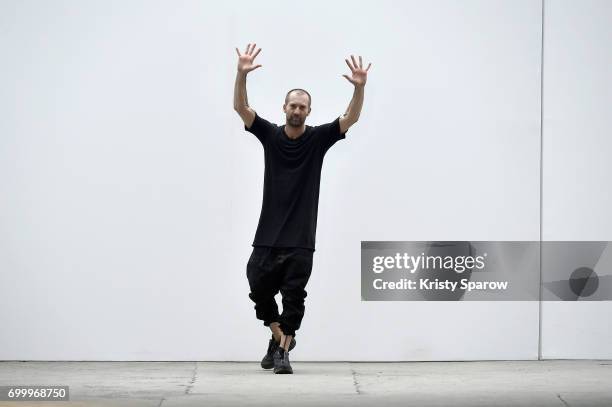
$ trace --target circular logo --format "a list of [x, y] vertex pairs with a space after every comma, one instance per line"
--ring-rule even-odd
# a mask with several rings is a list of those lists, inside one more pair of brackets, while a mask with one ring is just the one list
[[587, 297], [595, 293], [599, 285], [599, 279], [596, 273], [591, 268], [585, 267], [580, 267], [572, 272], [569, 281], [570, 288], [573, 293], [578, 296], [583, 297]]

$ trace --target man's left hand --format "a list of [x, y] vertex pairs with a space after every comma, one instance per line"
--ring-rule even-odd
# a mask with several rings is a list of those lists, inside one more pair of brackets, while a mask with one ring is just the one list
[[350, 82], [355, 86], [365, 86], [367, 79], [367, 72], [371, 66], [371, 62], [366, 69], [363, 69], [362, 58], [363, 57], [359, 56], [359, 63], [356, 62], [355, 57], [351, 54], [352, 65], [347, 58], [345, 60], [352, 74], [350, 78], [348, 75], [342, 75]]

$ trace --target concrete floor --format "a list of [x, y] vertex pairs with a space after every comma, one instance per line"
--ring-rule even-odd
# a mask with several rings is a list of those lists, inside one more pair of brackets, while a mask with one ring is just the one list
[[0, 385], [69, 385], [70, 402], [0, 402], [0, 406], [140, 406], [144, 407], [203, 406], [372, 406], [376, 405], [395, 406], [612, 406], [612, 361], [583, 360], [579, 361], [556, 361], [412, 362], [370, 363], [336, 362], [332, 363], [292, 362], [294, 375], [278, 375], [260, 368], [257, 362], [248, 363], [214, 362], [0, 362]]

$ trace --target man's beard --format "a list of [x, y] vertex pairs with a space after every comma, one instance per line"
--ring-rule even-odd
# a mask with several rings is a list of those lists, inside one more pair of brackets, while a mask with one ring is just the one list
[[300, 127], [304, 124], [305, 120], [300, 117], [290, 116], [287, 120], [287, 124], [291, 127]]

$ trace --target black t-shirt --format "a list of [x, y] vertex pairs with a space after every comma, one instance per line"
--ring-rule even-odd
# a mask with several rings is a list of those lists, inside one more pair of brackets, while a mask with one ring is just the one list
[[340, 134], [339, 117], [330, 123], [312, 127], [307, 125], [303, 134], [296, 139], [289, 138], [284, 131], [284, 125], [280, 126], [269, 122], [257, 114], [251, 128], [243, 127], [258, 138], [264, 147], [265, 169], [262, 207], [258, 226], [252, 246], [287, 247], [300, 247], [315, 250], [315, 242], [321, 170], [325, 154], [330, 147], [338, 141], [345, 138], [346, 133]]

